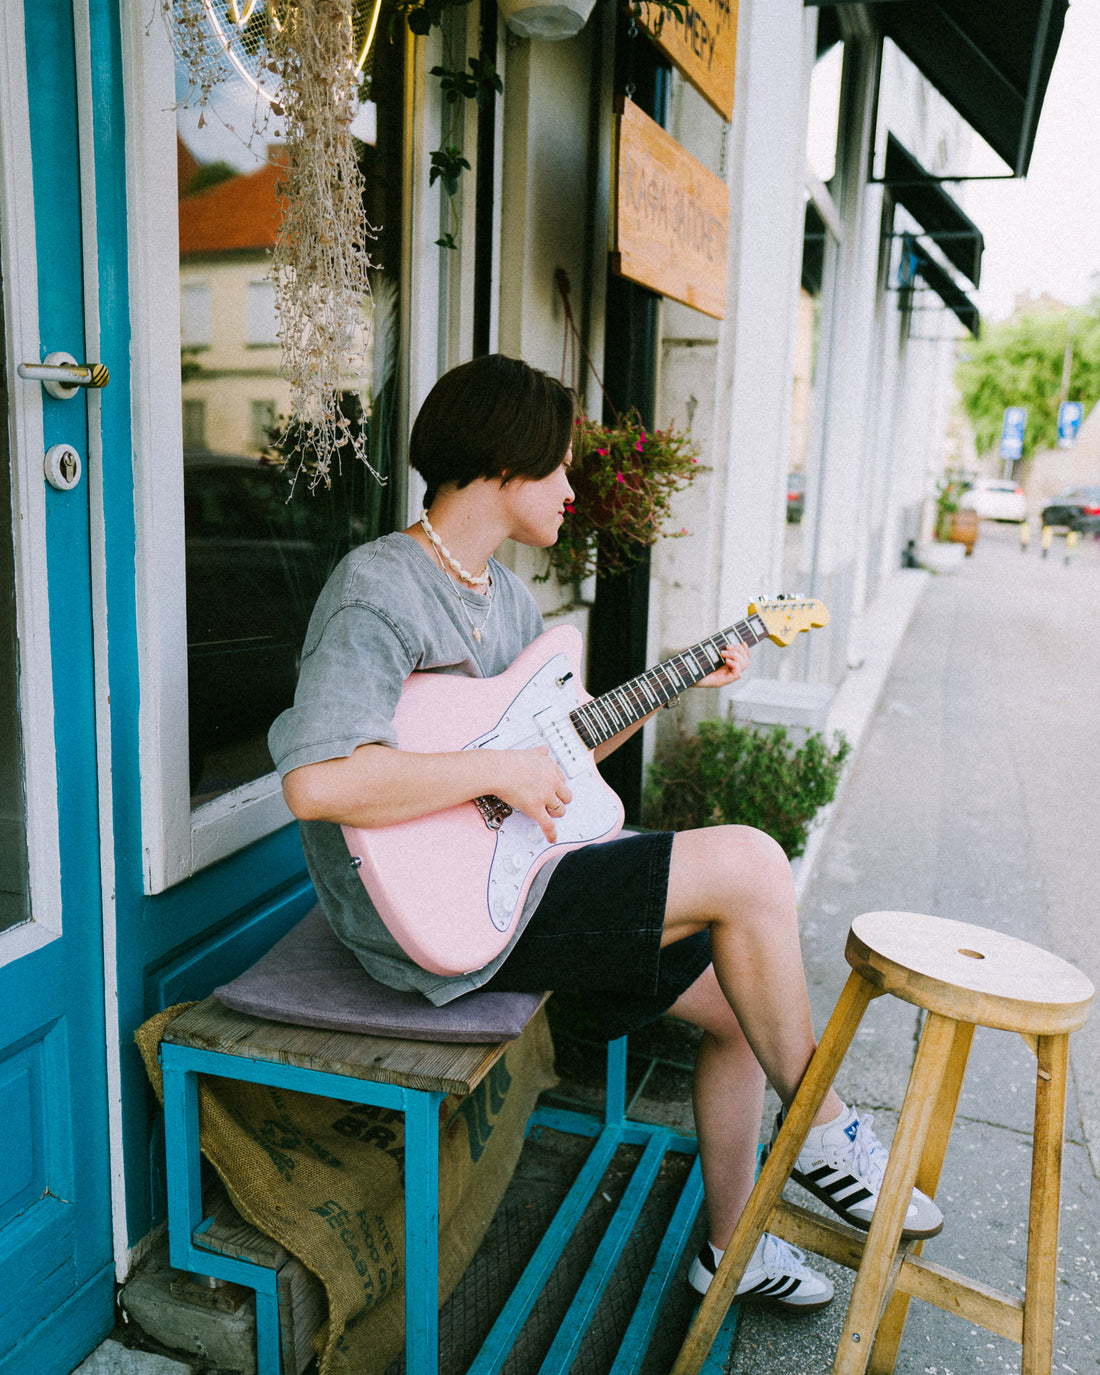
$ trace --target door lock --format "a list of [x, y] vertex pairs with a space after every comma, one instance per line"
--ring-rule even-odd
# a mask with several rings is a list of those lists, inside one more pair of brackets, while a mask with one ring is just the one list
[[40, 381], [49, 395], [62, 400], [71, 399], [81, 387], [101, 389], [109, 383], [109, 371], [103, 363], [80, 364], [68, 353], [59, 351], [47, 354], [42, 363], [20, 363], [17, 368], [18, 375], [25, 380]]
[[82, 470], [81, 460], [78, 452], [71, 444], [59, 443], [50, 446], [45, 455], [44, 470], [47, 481], [58, 491], [67, 492], [72, 490], [80, 481]]

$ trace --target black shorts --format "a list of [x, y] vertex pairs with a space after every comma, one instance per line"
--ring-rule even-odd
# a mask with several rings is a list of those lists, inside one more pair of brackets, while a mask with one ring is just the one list
[[558, 864], [535, 913], [500, 969], [483, 988], [501, 991], [566, 991], [579, 995], [588, 1020], [597, 1035], [609, 1041], [641, 1027], [665, 1013], [708, 967], [711, 961], [709, 932], [703, 931], [661, 949], [673, 832], [655, 832], [626, 836], [568, 853]]

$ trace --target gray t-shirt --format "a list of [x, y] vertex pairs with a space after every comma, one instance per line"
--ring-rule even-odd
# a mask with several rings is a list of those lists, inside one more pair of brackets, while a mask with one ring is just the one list
[[[502, 672], [544, 627], [532, 595], [513, 572], [491, 559], [493, 601], [486, 620], [486, 597], [459, 587], [415, 540], [399, 532], [352, 550], [337, 566], [319, 596], [308, 627], [294, 704], [277, 718], [269, 733], [269, 747], [281, 778], [296, 767], [350, 755], [358, 746], [372, 742], [397, 746], [392, 720], [406, 678], [414, 671], [438, 671], [488, 678]], [[301, 822], [300, 827], [308, 867], [320, 901], [335, 932], [377, 980], [397, 989], [416, 989], [440, 1005], [486, 982], [505, 959], [508, 950], [477, 972], [449, 977], [431, 973], [414, 964], [388, 932], [354, 869], [339, 825], [327, 822]], [[513, 936], [514, 942], [541, 897], [554, 866], [551, 861], [539, 872]], [[482, 630], [480, 643], [472, 634], [471, 622]]]

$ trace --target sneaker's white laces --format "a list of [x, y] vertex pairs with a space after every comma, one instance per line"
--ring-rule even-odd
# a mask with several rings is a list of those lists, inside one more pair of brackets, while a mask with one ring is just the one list
[[872, 1131], [873, 1113], [860, 1114], [857, 1110], [855, 1114], [858, 1125], [858, 1130], [852, 1143], [853, 1163], [856, 1172], [877, 1194], [880, 1190], [883, 1176], [889, 1155]]
[[764, 1267], [777, 1270], [781, 1273], [797, 1276], [805, 1270], [805, 1253], [771, 1233], [764, 1233], [761, 1261]]

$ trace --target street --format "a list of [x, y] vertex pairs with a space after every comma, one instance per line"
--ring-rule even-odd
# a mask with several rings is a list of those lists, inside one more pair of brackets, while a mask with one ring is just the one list
[[[1060, 538], [1043, 560], [1036, 529], [1027, 552], [1021, 552], [1017, 527], [984, 522], [973, 554], [953, 573], [931, 577], [887, 679], [883, 694], [805, 892], [802, 908], [803, 942], [817, 1026], [823, 1028], [847, 973], [843, 950], [848, 924], [859, 912], [886, 909], [925, 912], [995, 928], [1055, 951], [1100, 983], [1100, 939], [1095, 914], [1100, 795], [1100, 543], [1080, 540], [1067, 566]], [[1022, 1286], [1035, 1059], [1019, 1037], [979, 1028], [939, 1196], [947, 1220], [943, 1234], [925, 1247], [928, 1257], [1006, 1290]], [[1100, 1368], [1100, 1074], [1100, 1011], [1072, 1040], [1061, 1223], [1054, 1371], [1081, 1372]], [[888, 1141], [911, 1065], [919, 1025], [913, 1008], [885, 998], [869, 1012], [845, 1065], [841, 1093], [876, 1113], [877, 1128]], [[815, 1319], [788, 1323], [745, 1307], [728, 1371], [813, 1372], [830, 1368], [851, 1279], [837, 1270], [838, 1301]], [[980, 1370], [1019, 1370], [1019, 1347], [923, 1304], [913, 1304], [897, 1369], [900, 1375], [967, 1375]]]

